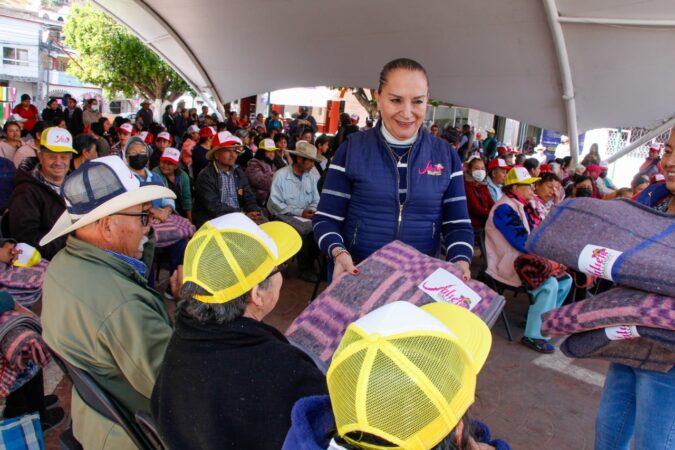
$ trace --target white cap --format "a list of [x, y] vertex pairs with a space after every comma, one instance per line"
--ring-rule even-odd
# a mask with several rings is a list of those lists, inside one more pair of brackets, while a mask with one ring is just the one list
[[160, 159], [160, 161], [166, 161], [171, 162], [175, 164], [179, 163], [181, 153], [178, 149], [171, 147], [169, 147], [164, 150]]
[[163, 131], [159, 133], [158, 132], [157, 139], [163, 139], [170, 142], [172, 141], [171, 135], [167, 131]]
[[199, 133], [200, 129], [198, 126], [193, 124], [189, 126], [187, 131], [191, 134], [194, 133]]

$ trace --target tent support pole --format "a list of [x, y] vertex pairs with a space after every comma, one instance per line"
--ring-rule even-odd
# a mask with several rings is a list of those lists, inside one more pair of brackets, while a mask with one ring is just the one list
[[613, 155], [606, 160], [608, 164], [612, 163], [653, 139], [655, 137], [662, 133], [666, 130], [675, 126], [675, 117], [666, 120], [660, 125], [654, 128], [637, 140]]
[[567, 131], [570, 141], [570, 150], [573, 167], [578, 164], [579, 148], [577, 118], [573, 84], [570, 63], [559, 15], [555, 0], [543, 0], [543, 5], [547, 18], [558, 62], [562, 84], [562, 96], [565, 106], [567, 125]]
[[605, 18], [581, 17], [561, 17], [557, 20], [561, 23], [584, 24], [619, 26], [644, 27], [671, 28], [675, 26], [675, 20], [660, 20], [638, 19], [627, 19]]

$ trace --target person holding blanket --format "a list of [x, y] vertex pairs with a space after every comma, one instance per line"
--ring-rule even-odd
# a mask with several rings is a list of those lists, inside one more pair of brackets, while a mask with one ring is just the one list
[[[490, 214], [486, 226], [486, 249], [488, 264], [487, 273], [497, 281], [510, 286], [519, 287], [524, 285], [516, 271], [515, 263], [519, 256], [526, 254], [525, 243], [532, 229], [540, 223], [541, 219], [535, 208], [530, 203], [534, 195], [532, 186], [541, 179], [532, 177], [524, 167], [514, 167], [507, 174], [503, 187], [504, 195], [495, 205]], [[552, 353], [555, 349], [541, 333], [541, 314], [561, 306], [571, 287], [572, 280], [569, 275], [556, 276], [550, 275], [541, 281], [536, 288], [528, 290], [535, 300], [529, 309], [522, 344], [538, 352]]]
[[452, 151], [448, 143], [422, 129], [429, 96], [428, 78], [425, 69], [416, 61], [403, 58], [391, 61], [384, 66], [380, 75], [379, 87], [375, 95], [382, 120], [372, 129], [351, 135], [339, 148], [330, 165], [318, 208], [313, 221], [314, 235], [321, 250], [334, 264], [333, 277], [347, 271], [355, 276], [358, 272], [355, 265], [389, 242], [399, 240], [428, 255], [439, 255], [442, 240], [448, 260], [456, 263], [462, 270], [465, 281], [470, 278], [469, 264], [473, 254], [473, 235], [464, 188], [462, 165], [457, 153]]
[[[595, 424], [595, 449], [629, 450], [632, 439], [635, 449], [662, 449], [671, 448], [675, 434], [675, 367], [665, 373], [632, 367], [614, 362], [609, 366]], [[662, 213], [675, 214], [675, 159], [673, 153], [675, 146], [675, 132], [671, 131], [671, 136], [666, 144], [661, 166], [666, 177], [666, 183], [655, 184], [646, 189], [637, 197], [637, 201]]]

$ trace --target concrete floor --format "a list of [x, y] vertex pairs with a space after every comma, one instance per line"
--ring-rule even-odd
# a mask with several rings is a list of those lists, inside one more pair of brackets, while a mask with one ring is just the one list
[[[526, 450], [558, 449], [583, 450], [593, 448], [595, 416], [608, 364], [597, 360], [569, 360], [558, 350], [552, 355], [542, 355], [526, 348], [518, 343], [523, 331], [519, 326], [523, 320], [529, 301], [522, 295], [514, 299], [507, 296], [507, 312], [511, 323], [514, 341], [509, 343], [501, 320], [493, 327], [493, 344], [490, 355], [479, 377], [475, 403], [471, 410], [472, 416], [488, 424], [494, 437], [502, 438], [510, 443], [513, 449]], [[289, 278], [285, 279], [279, 303], [273, 312], [266, 318], [266, 322], [284, 331], [292, 321], [307, 305], [313, 286], [294, 277], [292, 268]], [[55, 365], [46, 371], [46, 392], [54, 391], [59, 395], [61, 404], [68, 412], [70, 404], [70, 384]], [[47, 450], [58, 450], [58, 435], [68, 426], [65, 424], [46, 436]], [[173, 310], [173, 302], [166, 305]]]

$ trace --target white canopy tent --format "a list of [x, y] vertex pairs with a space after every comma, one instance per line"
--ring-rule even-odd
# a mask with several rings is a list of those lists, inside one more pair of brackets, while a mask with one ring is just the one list
[[675, 83], [669, 78], [674, 67], [672, 51], [675, 46], [675, 1], [671, 0], [427, 0], [413, 1], [389, 0], [277, 0], [94, 0], [104, 10], [126, 26], [165, 59], [206, 99], [212, 96], [220, 113], [224, 102], [262, 92], [293, 87], [314, 85], [376, 87], [380, 68], [392, 58], [409, 57], [422, 63], [429, 73], [432, 98], [490, 112], [569, 134], [574, 157], [578, 150], [577, 133], [600, 127], [639, 127], [663, 129], [675, 115]]

